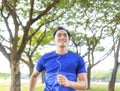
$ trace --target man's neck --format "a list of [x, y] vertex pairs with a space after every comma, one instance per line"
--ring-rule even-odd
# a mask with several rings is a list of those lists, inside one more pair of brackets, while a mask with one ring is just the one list
[[65, 48], [57, 48], [56, 51], [57, 54], [66, 54], [67, 53], [67, 49]]

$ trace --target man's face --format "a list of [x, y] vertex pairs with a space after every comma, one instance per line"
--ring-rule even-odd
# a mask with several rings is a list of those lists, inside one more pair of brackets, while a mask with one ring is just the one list
[[60, 30], [56, 32], [54, 39], [55, 44], [59, 47], [66, 47], [68, 45], [69, 41], [69, 37], [66, 31], [64, 30]]

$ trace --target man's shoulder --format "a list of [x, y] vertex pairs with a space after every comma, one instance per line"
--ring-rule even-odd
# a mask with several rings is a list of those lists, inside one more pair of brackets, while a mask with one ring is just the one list
[[79, 56], [81, 56], [76, 53], [72, 51], [69, 51], [69, 54]]
[[73, 56], [79, 58], [83, 58], [78, 54], [74, 52], [70, 51], [69, 50], [69, 54], [72, 56], [73, 54]]
[[54, 52], [47, 52], [49, 53], [45, 53], [42, 57], [48, 57], [54, 55]]
[[43, 55], [44, 56], [52, 55], [54, 52], [52, 51], [53, 52], [48, 52]]

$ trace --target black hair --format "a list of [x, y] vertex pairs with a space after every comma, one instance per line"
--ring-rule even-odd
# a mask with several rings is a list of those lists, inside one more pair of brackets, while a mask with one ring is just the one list
[[58, 32], [56, 31], [62, 30], [66, 31], [68, 35], [68, 36], [70, 40], [70, 36], [71, 36], [69, 31], [63, 27], [62, 28], [61, 26], [57, 28], [53, 34], [53, 38], [54, 38], [56, 33]]

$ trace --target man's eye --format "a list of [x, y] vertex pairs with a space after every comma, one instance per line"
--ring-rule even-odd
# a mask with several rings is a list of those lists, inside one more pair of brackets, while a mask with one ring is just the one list
[[67, 37], [66, 33], [65, 35], [64, 33], [64, 37]]
[[67, 34], [57, 34], [57, 37], [62, 37], [60, 36], [67, 37]]
[[61, 34], [56, 35], [59, 37], [61, 37]]

